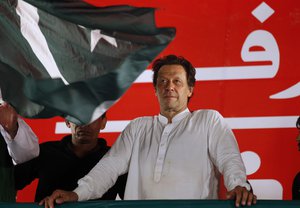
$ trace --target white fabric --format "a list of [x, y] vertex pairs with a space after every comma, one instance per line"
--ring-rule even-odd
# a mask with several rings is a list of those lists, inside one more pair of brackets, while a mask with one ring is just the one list
[[5, 140], [7, 144], [8, 151], [13, 160], [14, 164], [19, 164], [27, 161], [39, 155], [39, 146], [38, 139], [29, 126], [20, 118], [18, 118], [18, 131], [14, 139], [12, 139], [10, 135], [6, 132], [4, 128], [0, 125], [0, 131]]
[[79, 201], [100, 197], [110, 187], [114, 184], [118, 175], [128, 172], [128, 176], [125, 194], [125, 199], [218, 199], [218, 190], [219, 172], [223, 173], [226, 189], [231, 190], [238, 185], [245, 187], [249, 190], [249, 186], [246, 182], [246, 172], [241, 157], [236, 140], [231, 130], [225, 122], [223, 118], [217, 111], [209, 110], [199, 110], [192, 113], [187, 108], [185, 111], [175, 116], [169, 125], [167, 119], [161, 115], [152, 117], [143, 117], [133, 120], [122, 133], [110, 150], [91, 171], [88, 175], [78, 181], [79, 186], [74, 191], [79, 195]]

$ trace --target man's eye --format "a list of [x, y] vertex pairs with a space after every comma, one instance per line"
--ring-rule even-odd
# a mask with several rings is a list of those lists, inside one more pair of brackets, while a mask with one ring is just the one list
[[181, 84], [181, 80], [175, 80], [175, 84]]
[[164, 80], [159, 81], [162, 83], [166, 83], [168, 81]]

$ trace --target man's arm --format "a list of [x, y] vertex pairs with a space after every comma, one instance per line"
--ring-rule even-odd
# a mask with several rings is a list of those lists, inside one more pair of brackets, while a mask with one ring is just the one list
[[219, 113], [212, 114], [211, 125], [211, 131], [209, 147], [211, 156], [214, 163], [222, 174], [223, 174], [224, 178], [225, 185], [228, 191], [227, 194], [227, 199], [235, 199], [235, 203], [237, 207], [241, 205], [250, 205], [256, 203], [256, 197], [251, 190], [251, 186], [247, 182], [246, 172], [239, 150], [236, 140], [232, 131], [229, 127], [225, 122], [223, 118]]
[[38, 156], [39, 152], [39, 145], [38, 140], [36, 136], [28, 125], [20, 118], [18, 116], [16, 112], [9, 104], [4, 102], [0, 106], [0, 132], [4, 138], [7, 144], [8, 151], [13, 160], [15, 164], [18, 164], [29, 160], [33, 158]]

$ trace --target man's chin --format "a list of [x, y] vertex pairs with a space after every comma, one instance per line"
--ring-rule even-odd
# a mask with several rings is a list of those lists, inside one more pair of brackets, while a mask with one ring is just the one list
[[86, 144], [90, 144], [90, 141], [84, 140], [80, 140], [78, 143], [83, 145]]
[[77, 137], [77, 142], [81, 144], [89, 144], [90, 142], [90, 137], [80, 136], [81, 137]]
[[166, 100], [165, 99], [164, 105], [165, 107], [170, 108], [174, 108], [176, 106], [176, 102], [174, 100], [170, 99]]
[[175, 107], [174, 105], [165, 105], [164, 108], [165, 111], [173, 111]]

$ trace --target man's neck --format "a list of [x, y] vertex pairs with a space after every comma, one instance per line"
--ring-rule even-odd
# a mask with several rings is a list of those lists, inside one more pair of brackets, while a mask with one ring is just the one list
[[97, 146], [97, 142], [89, 143], [85, 144], [77, 143], [72, 142], [71, 144], [71, 148], [74, 153], [77, 157], [81, 158], [93, 151]]
[[172, 119], [177, 115], [185, 110], [186, 108], [182, 109], [181, 109], [177, 111], [173, 109], [169, 109], [162, 111], [161, 110], [161, 115], [165, 116], [168, 120], [168, 123], [172, 123]]

